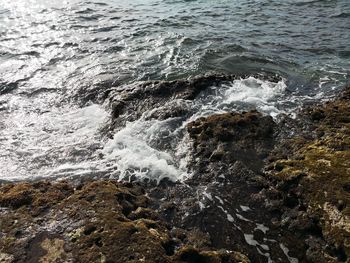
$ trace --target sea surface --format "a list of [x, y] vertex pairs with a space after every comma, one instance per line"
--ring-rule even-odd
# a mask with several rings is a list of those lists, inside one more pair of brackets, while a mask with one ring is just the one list
[[[0, 180], [26, 180], [36, 178], [63, 178], [79, 176], [122, 178], [131, 174], [140, 177], [152, 177], [158, 180], [164, 177], [169, 177], [174, 180], [182, 180], [190, 175], [186, 166], [186, 150], [189, 142], [182, 131], [186, 122], [177, 124], [176, 129], [170, 129], [168, 123], [150, 122], [142, 118], [117, 131], [112, 139], [106, 137], [101, 131], [110, 120], [110, 107], [94, 96], [108, 87], [120, 87], [140, 81], [151, 80], [171, 80], [191, 77], [212, 72], [229, 73], [247, 76], [228, 85], [211, 88], [211, 94], [201, 94], [190, 106], [192, 113], [190, 120], [217, 112], [256, 108], [266, 114], [270, 114], [277, 120], [281, 113], [293, 115], [303, 105], [331, 99], [350, 80], [350, 0], [157, 0], [105, 0], [93, 1], [71, 0], [1, 0], [0, 5]], [[274, 83], [257, 78], [256, 74], [278, 75], [282, 78], [280, 82]], [[154, 142], [164, 138], [165, 134], [173, 140], [171, 148], [157, 147]]]

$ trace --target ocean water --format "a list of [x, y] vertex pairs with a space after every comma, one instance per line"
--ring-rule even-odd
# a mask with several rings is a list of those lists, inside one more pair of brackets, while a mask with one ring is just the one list
[[[186, 123], [198, 117], [220, 112], [255, 108], [278, 119], [280, 112], [293, 115], [298, 108], [305, 104], [330, 99], [349, 81], [350, 67], [350, 2], [346, 0], [258, 0], [221, 0], [217, 1], [201, 0], [105, 0], [93, 1], [71, 0], [64, 1], [24, 0], [2, 0], [0, 4], [0, 179], [19, 180], [41, 177], [48, 178], [64, 178], [78, 176], [125, 178], [132, 176], [145, 178], [181, 180], [190, 176], [186, 162], [189, 143], [184, 127]], [[190, 112], [188, 119], [150, 120], [146, 113], [139, 120], [129, 123], [117, 131], [112, 139], [105, 137], [101, 130], [110, 119], [110, 109], [98, 95], [103, 93], [104, 89], [146, 80], [170, 80], [200, 75], [210, 72], [242, 74], [249, 76], [218, 87], [210, 87], [206, 94], [201, 94], [193, 101], [173, 101]], [[277, 75], [283, 79], [276, 84], [252, 76], [261, 73]]]

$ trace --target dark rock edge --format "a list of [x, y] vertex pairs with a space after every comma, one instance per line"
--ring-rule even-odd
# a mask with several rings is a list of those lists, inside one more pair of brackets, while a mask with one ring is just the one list
[[[188, 131], [194, 143], [193, 154], [201, 160], [193, 165], [199, 170], [209, 163], [215, 167], [238, 159], [253, 171], [263, 171], [259, 177], [245, 178], [258, 190], [248, 196], [276, 217], [278, 227], [292, 233], [301, 244], [301, 262], [346, 262], [350, 257], [350, 123], [350, 86], [338, 98], [324, 104], [311, 106], [301, 111], [295, 121], [287, 117], [278, 124], [257, 112], [231, 113], [210, 116], [188, 124]], [[154, 193], [158, 191], [157, 187], [141, 183], [122, 183], [111, 180], [50, 182], [46, 181], [10, 183], [3, 182], [0, 189], [0, 262], [213, 262], [249, 262], [244, 250], [239, 252], [220, 249], [208, 233], [197, 227], [189, 227], [177, 221], [175, 216], [168, 218], [166, 212], [168, 204], [160, 204]], [[250, 163], [239, 157], [247, 153], [226, 146], [233, 141], [238, 141], [252, 150], [254, 161]], [[169, 93], [172, 97], [178, 94], [193, 97], [196, 89], [179, 90], [180, 85]], [[120, 98], [114, 109], [114, 119], [120, 118], [125, 104]], [[210, 175], [210, 171], [201, 171], [195, 178], [205, 181], [212, 180], [199, 174]], [[143, 99], [136, 95], [142, 93], [135, 92], [126, 100]], [[152, 107], [157, 100], [149, 99], [149, 103]]]

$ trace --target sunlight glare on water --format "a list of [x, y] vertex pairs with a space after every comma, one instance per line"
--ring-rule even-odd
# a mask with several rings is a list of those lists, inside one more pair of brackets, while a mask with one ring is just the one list
[[[213, 72], [251, 75], [262, 73], [282, 76], [284, 81], [275, 87], [260, 80], [246, 80], [222, 87], [218, 91], [214, 86], [211, 95], [217, 94], [209, 100], [199, 97], [192, 106], [192, 118], [213, 112], [256, 108], [273, 116], [291, 110], [305, 102], [322, 100], [332, 96], [348, 81], [350, 64], [349, 55], [350, 30], [348, 21], [350, 8], [348, 0], [322, 1], [267, 1], [208, 1], [202, 0], [192, 1], [142, 0], [132, 1], [102, 0], [97, 2], [77, 0], [58, 1], [32, 0], [2, 0], [0, 8], [0, 179], [24, 179], [36, 177], [60, 177], [79, 175], [104, 175], [117, 176], [119, 172], [141, 171], [143, 177], [154, 170], [155, 177], [160, 178], [167, 173], [170, 178], [181, 178], [187, 174], [182, 161], [183, 155], [177, 149], [177, 143], [181, 146], [181, 132], [176, 129], [172, 148], [167, 150], [157, 148], [147, 139], [157, 137], [157, 125], [144, 122], [131, 123], [117, 134], [112, 141], [106, 140], [100, 131], [109, 119], [108, 107], [100, 106], [103, 102], [103, 92], [108, 88], [145, 80], [169, 80], [188, 77]], [[150, 134], [132, 134], [132, 127], [142, 130], [142, 124]], [[140, 167], [135, 167], [134, 158], [143, 158], [148, 156]]]

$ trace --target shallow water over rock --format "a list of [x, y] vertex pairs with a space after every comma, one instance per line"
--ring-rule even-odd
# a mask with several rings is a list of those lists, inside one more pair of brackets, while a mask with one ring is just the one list
[[[265, 1], [256, 2], [246, 1], [163, 1], [155, 0], [86, 2], [77, 0], [61, 1], [7, 1], [3, 1], [0, 10], [0, 121], [1, 133], [0, 150], [2, 178], [13, 179], [31, 178], [35, 175], [49, 177], [55, 174], [59, 177], [83, 174], [100, 176], [102, 168], [99, 163], [92, 165], [78, 163], [97, 160], [94, 149], [103, 147], [104, 141], [99, 135], [100, 122], [91, 117], [96, 124], [93, 128], [87, 119], [80, 127], [89, 131], [89, 136], [76, 149], [71, 149], [72, 140], [81, 141], [80, 133], [75, 130], [79, 124], [71, 122], [68, 112], [91, 107], [91, 103], [100, 103], [104, 101], [110, 87], [123, 87], [140, 80], [169, 80], [204, 74], [212, 71], [251, 76], [262, 73], [282, 76], [286, 85], [280, 95], [267, 98], [269, 92], [262, 86], [252, 87], [253, 97], [243, 93], [239, 85], [228, 86], [227, 90], [235, 91], [236, 97], [222, 103], [229, 104], [228, 111], [235, 109], [240, 99], [249, 100], [261, 110], [275, 114], [311, 101], [326, 99], [345, 83], [349, 75], [348, 43], [350, 39], [348, 19], [349, 7], [347, 0], [327, 1]], [[53, 164], [49, 170], [43, 162], [36, 162], [36, 153], [31, 145], [42, 132], [45, 136], [47, 151], [68, 154], [61, 163]], [[42, 122], [54, 121], [56, 127], [46, 129]], [[71, 123], [72, 133], [66, 137], [64, 133], [67, 123]], [[82, 152], [71, 157], [70, 151]], [[59, 165], [76, 168], [60, 169]], [[108, 169], [101, 174], [112, 173]], [[104, 110], [95, 108], [98, 113]]]

